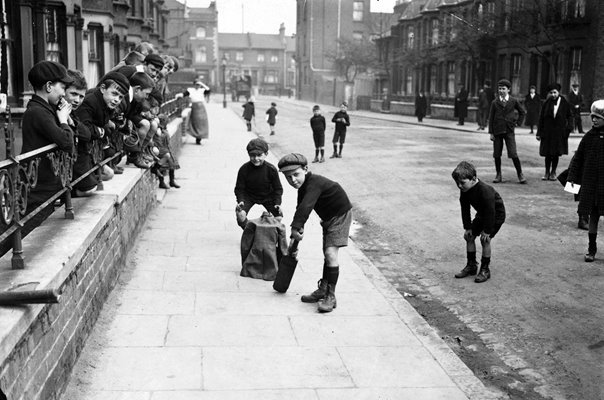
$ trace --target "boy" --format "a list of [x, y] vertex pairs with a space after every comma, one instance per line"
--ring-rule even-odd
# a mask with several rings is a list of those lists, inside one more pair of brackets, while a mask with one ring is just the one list
[[324, 149], [325, 135], [326, 123], [325, 118], [321, 115], [321, 111], [319, 105], [315, 105], [312, 110], [313, 110], [313, 116], [310, 120], [310, 125], [313, 132], [313, 138], [315, 146], [315, 157], [312, 162], [314, 163], [318, 162], [323, 163], [324, 161]]
[[[333, 146], [334, 152], [330, 158], [341, 158], [343, 146], [345, 142], [346, 134], [347, 127], [350, 126], [350, 121], [349, 116], [347, 113], [347, 102], [343, 102], [340, 106], [340, 111], [336, 112], [333, 117], [331, 121], [335, 123], [335, 130], [332, 142], [333, 142]], [[339, 152], [338, 151], [338, 141], [340, 145]]]
[[250, 160], [243, 165], [239, 170], [234, 191], [237, 203], [236, 209], [237, 221], [238, 225], [244, 230], [247, 222], [247, 215], [250, 209], [256, 204], [260, 204], [275, 217], [282, 217], [283, 215], [280, 207], [282, 200], [283, 190], [276, 167], [265, 160], [268, 154], [268, 143], [261, 139], [255, 138], [250, 141], [246, 147]]
[[[467, 245], [467, 265], [454, 277], [461, 278], [476, 274], [477, 270], [475, 238], [479, 236], [482, 247], [482, 254], [480, 270], [475, 279], [475, 283], [481, 283], [490, 279], [490, 273], [489, 266], [491, 254], [491, 240], [500, 229], [505, 220], [505, 208], [501, 196], [490, 186], [478, 180], [475, 167], [469, 162], [461, 161], [451, 174], [460, 190], [460, 202], [463, 226], [465, 230], [464, 235]], [[475, 218], [471, 221], [471, 206], [476, 210]]]
[[269, 125], [270, 129], [270, 135], [275, 135], [275, 131], [274, 129], [276, 121], [277, 110], [276, 107], [276, 103], [272, 102], [270, 108], [266, 111], [267, 117], [267, 121]]
[[128, 153], [128, 162], [132, 163], [139, 168], [144, 169], [148, 169], [151, 165], [145, 161], [142, 152], [143, 145], [146, 141], [148, 135], [152, 136], [157, 128], [158, 123], [145, 119], [142, 115], [144, 108], [144, 101], [152, 91], [154, 87], [154, 83], [151, 77], [145, 73], [141, 72], [136, 72], [127, 80], [132, 89], [132, 99], [128, 105], [125, 117], [132, 122], [133, 131], [136, 137], [136, 143], [127, 146]]
[[[527, 182], [522, 172], [521, 164], [516, 151], [515, 133], [514, 133], [516, 125], [520, 126], [526, 113], [524, 109], [517, 100], [510, 96], [511, 82], [506, 79], [501, 79], [498, 83], [498, 97], [491, 104], [489, 115], [489, 130], [490, 138], [493, 143], [494, 150], [493, 154], [496, 170], [496, 176], [492, 183], [502, 183], [501, 160], [504, 140], [507, 148], [508, 157], [512, 159], [517, 173], [519, 184], [526, 184]], [[516, 111], [518, 115], [516, 118]]]
[[349, 233], [352, 220], [352, 205], [349, 200], [346, 193], [338, 183], [319, 175], [315, 175], [308, 171], [307, 160], [303, 155], [296, 153], [291, 153], [281, 158], [278, 164], [279, 169], [284, 175], [291, 186], [298, 190], [297, 206], [291, 226], [291, 239], [299, 241], [303, 239], [303, 228], [313, 208], [320, 218], [323, 231], [323, 245], [324, 261], [322, 278], [318, 282], [318, 289], [312, 293], [301, 297], [301, 302], [312, 303], [318, 302], [318, 312], [331, 312], [337, 305], [335, 294], [335, 289], [339, 275], [339, 269], [338, 254], [339, 248], [347, 246]]

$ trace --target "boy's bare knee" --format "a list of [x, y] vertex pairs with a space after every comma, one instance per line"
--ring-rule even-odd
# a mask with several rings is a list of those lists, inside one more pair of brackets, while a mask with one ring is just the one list
[[324, 249], [324, 255], [326, 262], [327, 260], [327, 265], [331, 266], [335, 266], [338, 265], [338, 252], [339, 248], [337, 247], [328, 247]]

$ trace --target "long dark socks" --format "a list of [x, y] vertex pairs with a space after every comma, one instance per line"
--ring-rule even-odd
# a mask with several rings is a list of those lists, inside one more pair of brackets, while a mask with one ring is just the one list
[[489, 267], [490, 261], [490, 257], [483, 257], [485, 256], [481, 257], [481, 269], [484, 268], [488, 269]]
[[520, 162], [519, 158], [513, 158], [513, 163], [515, 168], [518, 175], [520, 175], [522, 172], [521, 162]]
[[320, 149], [320, 154], [322, 160], [324, 157], [324, 149]]
[[550, 169], [552, 162], [551, 157], [547, 156], [545, 158], [545, 172], [546, 178], [548, 177], [550, 173]]
[[588, 251], [591, 254], [595, 254], [597, 250], [597, 246], [596, 241], [597, 237], [597, 233], [588, 233], [589, 242]]
[[477, 265], [476, 258], [476, 253], [475, 251], [473, 252], [467, 252], [467, 261], [468, 265]]
[[341, 157], [343, 147], [343, 143], [340, 144], [339, 153], [338, 153]]
[[338, 154], [338, 148], [337, 144], [333, 144], [333, 154]]
[[495, 163], [496, 173], [500, 175], [501, 173], [501, 158], [499, 157], [495, 157], [494, 159]]
[[319, 149], [316, 149], [315, 152], [315, 159], [318, 159], [319, 157], [319, 151], [320, 153]]
[[559, 159], [559, 157], [558, 156], [555, 156], [551, 157], [551, 173], [556, 173], [558, 163]]
[[339, 275], [339, 266], [330, 266], [328, 267], [327, 268], [327, 280], [328, 284], [332, 286], [334, 290], [337, 283]]

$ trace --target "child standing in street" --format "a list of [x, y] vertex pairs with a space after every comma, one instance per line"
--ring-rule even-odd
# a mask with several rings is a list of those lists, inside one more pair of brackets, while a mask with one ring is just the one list
[[282, 199], [283, 190], [276, 167], [265, 160], [268, 154], [268, 143], [258, 137], [250, 141], [246, 147], [250, 160], [241, 167], [238, 172], [237, 179], [234, 191], [235, 192], [237, 204], [236, 209], [237, 223], [243, 230], [247, 222], [247, 215], [250, 209], [256, 204], [260, 204], [275, 217], [282, 217], [283, 215], [280, 207]]
[[321, 111], [319, 105], [315, 105], [312, 110], [313, 110], [313, 115], [310, 120], [310, 125], [313, 132], [313, 138], [315, 146], [315, 157], [312, 162], [314, 163], [318, 162], [323, 163], [324, 161], [324, 153], [325, 135], [326, 123], [325, 118], [321, 115]]
[[270, 135], [275, 135], [275, 128], [277, 111], [276, 107], [276, 103], [272, 102], [270, 108], [266, 111], [267, 117], [267, 121], [269, 125], [270, 129]]
[[[347, 113], [347, 102], [343, 102], [340, 106], [340, 110], [334, 114], [332, 120], [335, 124], [335, 130], [332, 142], [333, 142], [333, 146], [334, 152], [330, 158], [341, 158], [343, 146], [345, 142], [346, 136], [347, 127], [350, 126], [350, 119]], [[339, 151], [338, 150], [338, 143], [340, 144]]]
[[[475, 283], [481, 283], [490, 279], [490, 272], [489, 267], [491, 255], [491, 241], [501, 227], [505, 220], [505, 208], [501, 196], [490, 186], [478, 180], [475, 167], [469, 162], [461, 161], [451, 174], [460, 190], [460, 203], [467, 253], [467, 265], [454, 277], [461, 278], [476, 274], [477, 270], [475, 238], [480, 237], [482, 248], [482, 254], [480, 270], [475, 279]], [[475, 218], [471, 220], [471, 206], [476, 210]]]
[[296, 153], [291, 153], [281, 158], [278, 164], [279, 169], [284, 175], [291, 186], [298, 190], [297, 206], [291, 226], [291, 238], [300, 242], [303, 238], [304, 226], [314, 208], [321, 220], [321, 225], [323, 229], [323, 247], [324, 261], [322, 278], [318, 282], [318, 289], [310, 294], [301, 297], [301, 301], [307, 303], [318, 303], [318, 312], [331, 312], [337, 305], [335, 294], [335, 289], [339, 275], [339, 267], [338, 256], [339, 248], [347, 246], [349, 233], [352, 220], [352, 205], [345, 191], [338, 183], [319, 175], [315, 175], [308, 171], [307, 160], [303, 155]]
[[584, 258], [585, 262], [594, 262], [597, 249], [596, 241], [599, 218], [604, 212], [604, 176], [602, 172], [604, 168], [604, 100], [597, 100], [591, 106], [591, 116], [593, 127], [582, 138], [571, 162], [567, 179], [569, 183], [581, 182], [578, 210], [579, 215], [589, 215], [588, 239], [589, 237], [588, 251]]
[[247, 129], [248, 133], [252, 131], [252, 119], [255, 119], [255, 110], [254, 99], [255, 98], [251, 97], [250, 98], [246, 103], [242, 105], [243, 109], [243, 113], [242, 116], [246, 122]]

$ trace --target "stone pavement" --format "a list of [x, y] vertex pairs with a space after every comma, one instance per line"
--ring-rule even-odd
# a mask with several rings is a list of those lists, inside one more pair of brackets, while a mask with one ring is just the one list
[[[338, 308], [330, 314], [318, 314], [315, 305], [300, 302], [300, 295], [315, 289], [322, 270], [321, 231], [316, 215], [308, 222], [299, 253], [300, 263], [287, 294], [273, 292], [272, 282], [240, 277], [239, 241], [241, 232], [235, 221], [233, 189], [238, 168], [248, 160], [244, 145], [254, 136], [245, 131], [245, 125], [231, 109], [223, 109], [219, 103], [208, 104], [211, 138], [200, 147], [188, 136], [179, 158], [182, 168], [175, 173], [182, 188], [162, 192], [161, 202], [151, 214], [116, 288], [110, 296], [75, 368], [62, 400], [86, 400], [293, 399], [306, 400], [347, 399], [480, 400], [500, 398], [498, 394], [486, 388], [379, 272], [353, 243], [341, 252], [341, 272], [337, 290]], [[284, 223], [288, 226], [295, 208], [296, 192], [282, 179], [284, 186]], [[262, 210], [257, 205], [250, 213], [251, 218], [259, 216]], [[270, 153], [268, 160], [276, 165], [275, 156]]]

